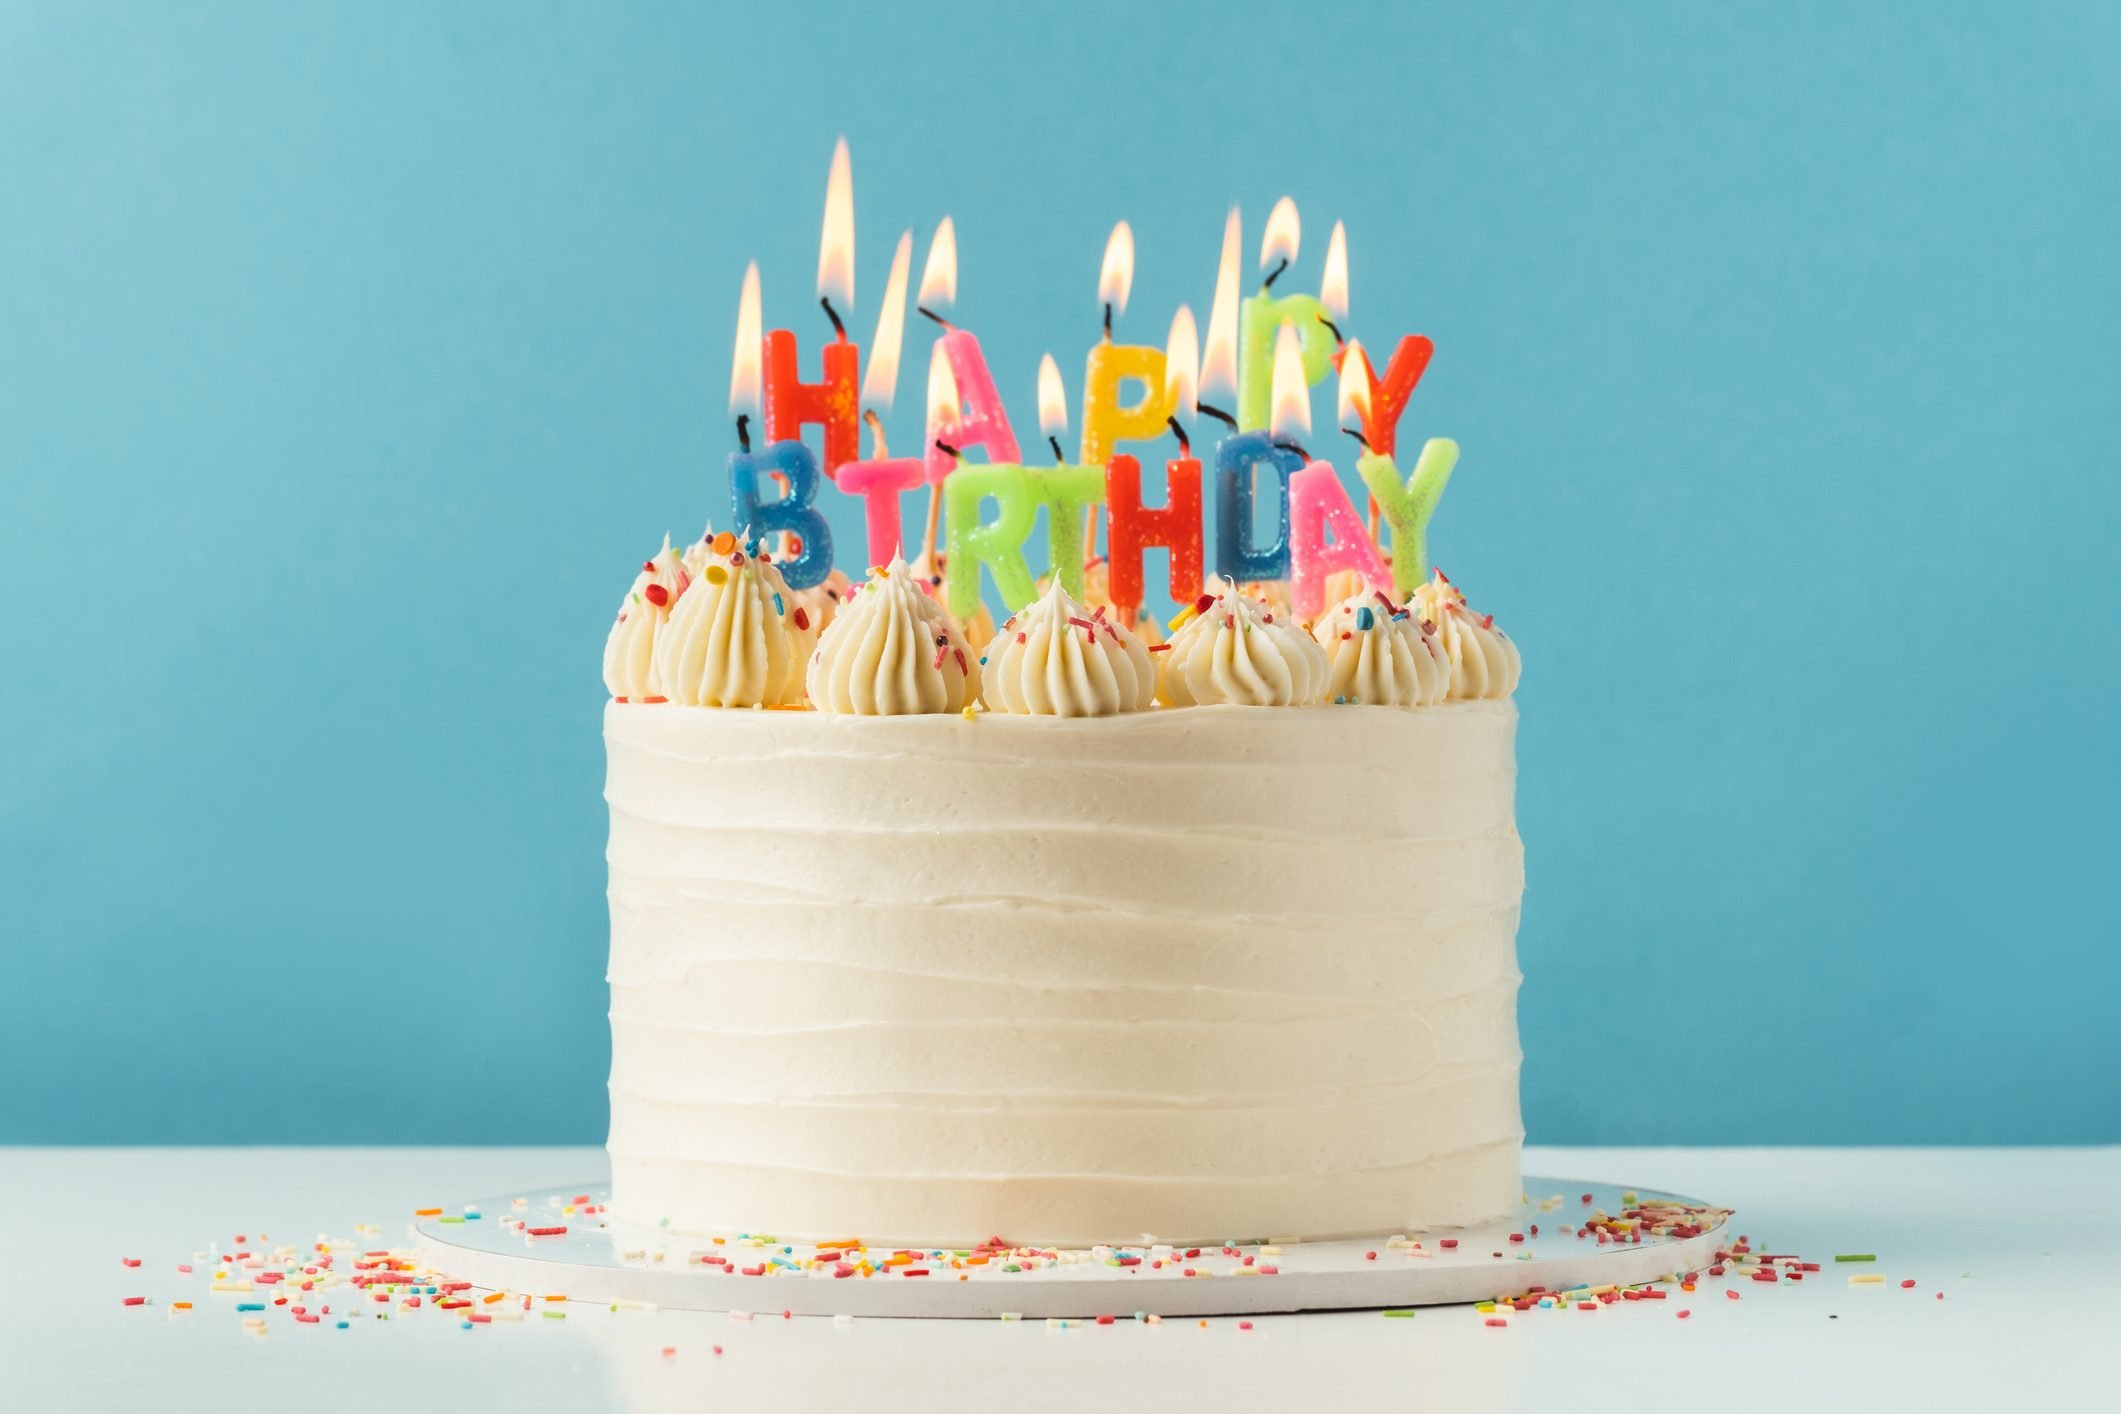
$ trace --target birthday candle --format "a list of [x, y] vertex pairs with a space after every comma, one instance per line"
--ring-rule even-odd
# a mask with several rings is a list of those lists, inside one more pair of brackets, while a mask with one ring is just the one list
[[1259, 294], [1243, 301], [1240, 326], [1238, 425], [1248, 431], [1266, 428], [1270, 420], [1274, 353], [1279, 328], [1292, 326], [1301, 338], [1301, 365], [1306, 387], [1321, 383], [1332, 370], [1335, 341], [1322, 316], [1326, 310], [1319, 299], [1298, 293], [1276, 298], [1271, 293], [1274, 284], [1296, 258], [1300, 247], [1300, 221], [1293, 200], [1283, 197], [1272, 210], [1263, 236], [1261, 265], [1267, 272]]
[[[1131, 288], [1135, 248], [1129, 225], [1121, 220], [1109, 238], [1100, 277], [1099, 298], [1104, 310], [1103, 336], [1087, 355], [1079, 463], [1101, 468], [1121, 441], [1150, 439], [1161, 436], [1171, 413], [1163, 350], [1147, 346], [1115, 344], [1112, 339], [1112, 319], [1125, 310]], [[1121, 403], [1122, 388], [1130, 382], [1140, 387], [1133, 403]]]
[[[1035, 583], [1021, 549], [1032, 531], [1037, 508], [1028, 473], [1018, 464], [959, 465], [944, 482], [948, 507], [949, 553], [944, 572], [944, 593], [950, 613], [962, 620], [978, 613], [982, 565], [992, 575], [1004, 604], [1022, 607], [1036, 599]], [[991, 497], [997, 507], [994, 521], [980, 521], [981, 502]]]
[[[1426, 531], [1458, 459], [1459, 449], [1455, 441], [1439, 438], [1426, 441], [1411, 477], [1403, 482], [1388, 443], [1382, 451], [1370, 440], [1370, 450], [1358, 460], [1357, 470], [1378, 504], [1392, 532], [1391, 568], [1397, 596], [1404, 599], [1426, 580], [1429, 566]], [[1361, 419], [1367, 441], [1371, 424], [1365, 404], [1375, 386], [1361, 344], [1350, 341], [1343, 360], [1339, 401], [1344, 422], [1351, 413]]]
[[892, 406], [902, 346], [906, 289], [912, 239], [910, 230], [900, 236], [863, 385], [864, 417], [871, 427], [875, 455], [869, 460], [853, 462], [841, 468], [837, 481], [840, 490], [863, 498], [869, 565], [887, 565], [905, 551], [899, 495], [921, 485], [926, 475], [925, 458], [890, 458], [879, 414]]
[[1198, 343], [1192, 310], [1182, 304], [1174, 317], [1166, 349], [1167, 398], [1173, 409], [1169, 424], [1180, 443], [1180, 456], [1166, 463], [1166, 507], [1154, 511], [1143, 506], [1140, 463], [1130, 454], [1116, 454], [1106, 464], [1108, 591], [1120, 622], [1131, 622], [1140, 611], [1144, 589], [1143, 553], [1149, 545], [1168, 548], [1168, 583], [1171, 599], [1185, 603], [1199, 592], [1203, 582], [1203, 540], [1200, 462], [1192, 456], [1185, 427], [1195, 413]]
[[853, 233], [851, 169], [844, 137], [836, 147], [829, 178], [818, 282], [819, 300], [836, 334], [822, 352], [823, 378], [817, 383], [801, 382], [797, 341], [793, 332], [781, 328], [765, 335], [764, 413], [767, 439], [772, 442], [798, 440], [805, 425], [823, 429], [824, 465], [828, 477], [858, 456], [858, 347], [848, 339], [834, 300], [851, 309], [853, 298]]
[[968, 330], [954, 326], [935, 312], [939, 307], [954, 304], [958, 271], [953, 223], [946, 216], [932, 243], [919, 294], [920, 311], [945, 329], [937, 345], [946, 360], [957, 400], [947, 407], [931, 405], [925, 446], [930, 483], [939, 484], [953, 474], [958, 458], [937, 448], [940, 441], [960, 454], [975, 446], [984, 448], [991, 462], [1014, 464], [1021, 460], [1018, 444], [976, 337]]
[[1069, 595], [1079, 600], [1083, 596], [1084, 555], [1079, 548], [1079, 528], [1085, 526], [1085, 512], [1105, 499], [1104, 476], [1100, 465], [1066, 464], [1061, 454], [1060, 434], [1065, 431], [1065, 394], [1058, 368], [1050, 354], [1043, 355], [1039, 372], [1039, 401], [1041, 429], [1053, 451], [1055, 463], [1052, 467], [1029, 469], [1031, 495], [1047, 509], [1049, 565]]

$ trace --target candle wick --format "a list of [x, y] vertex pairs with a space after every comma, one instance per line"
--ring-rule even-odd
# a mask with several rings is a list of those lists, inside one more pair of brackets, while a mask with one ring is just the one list
[[1340, 429], [1346, 434], [1355, 439], [1365, 450], [1369, 450], [1371, 445], [1363, 432], [1356, 428], [1344, 427]]
[[1273, 444], [1277, 449], [1293, 452], [1300, 456], [1307, 462], [1311, 460], [1310, 454], [1302, 445], [1290, 440], [1276, 440]]
[[1179, 442], [1182, 457], [1190, 456], [1190, 441], [1184, 428], [1174, 414], [1167, 417], [1167, 422]]
[[1049, 434], [1047, 439], [1054, 454], [1057, 466], [1066, 460], [1057, 436]]
[[834, 328], [837, 339], [843, 343], [846, 339], [846, 333], [842, 320], [833, 307], [829, 298], [821, 296], [819, 302]]
[[961, 454], [957, 448], [937, 438], [934, 444], [936, 448], [954, 459], [961, 460]]
[[872, 433], [874, 450], [873, 455], [875, 459], [881, 461], [888, 458], [888, 449], [883, 425], [874, 408], [864, 410], [863, 419]]
[[1338, 325], [1324, 314], [1320, 313], [1317, 317], [1318, 321], [1322, 324], [1333, 334], [1337, 346], [1344, 345], [1345, 340]]
[[1287, 257], [1282, 257], [1274, 270], [1265, 277], [1262, 288], [1270, 291], [1277, 279], [1288, 269], [1289, 261]]
[[947, 331], [955, 329], [953, 325], [944, 317], [923, 305], [916, 305], [917, 312], [931, 320]]
[[1234, 432], [1239, 430], [1236, 419], [1227, 412], [1210, 404], [1202, 402], [1196, 404], [1196, 411], [1202, 415], [1211, 417], [1225, 424]]
[[749, 414], [740, 414], [736, 420], [736, 428], [741, 451], [747, 454], [751, 452], [751, 442], [749, 430]]
[[1113, 315], [1113, 305], [1107, 301], [1103, 306], [1103, 332], [1105, 339], [1109, 341], [1112, 333]]

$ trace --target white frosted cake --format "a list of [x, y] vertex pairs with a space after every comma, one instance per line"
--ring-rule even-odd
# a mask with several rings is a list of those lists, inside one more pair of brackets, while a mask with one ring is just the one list
[[959, 1245], [990, 1238], [1048, 1244], [1408, 1232], [1489, 1220], [1517, 1201], [1520, 1140], [1515, 943], [1523, 864], [1513, 816], [1516, 648], [1439, 576], [1403, 605], [1361, 583], [1306, 626], [1226, 583], [1211, 586], [1165, 645], [1150, 643], [1053, 587], [975, 650], [921, 581], [896, 564], [849, 592], [789, 591], [772, 562], [722, 537], [646, 564], [607, 646], [613, 1208], [619, 1220], [686, 1231]]

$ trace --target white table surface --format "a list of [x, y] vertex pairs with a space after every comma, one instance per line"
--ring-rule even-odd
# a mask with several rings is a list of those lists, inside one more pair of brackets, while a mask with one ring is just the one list
[[[1906, 1410], [2121, 1407], [2110, 1283], [2121, 1270], [2121, 1150], [1533, 1149], [1527, 1170], [1660, 1188], [1731, 1206], [1758, 1251], [1797, 1253], [1825, 1268], [1799, 1285], [1703, 1280], [1697, 1293], [1584, 1311], [1523, 1312], [1494, 1330], [1470, 1307], [1425, 1308], [1412, 1320], [1358, 1312], [1221, 1320], [1050, 1330], [1040, 1323], [785, 1320], [573, 1307], [568, 1317], [473, 1329], [433, 1311], [309, 1327], [274, 1311], [266, 1337], [245, 1334], [230, 1297], [174, 1270], [210, 1241], [267, 1233], [273, 1245], [352, 1235], [362, 1221], [383, 1229], [374, 1245], [405, 1245], [412, 1209], [602, 1175], [598, 1149], [0, 1149], [0, 1408], [28, 1410], [387, 1409], [692, 1411], [719, 1408], [1230, 1408], [1645, 1409], [1856, 1408]], [[1850, 1287], [1835, 1253], [1876, 1252], [1886, 1285]]]

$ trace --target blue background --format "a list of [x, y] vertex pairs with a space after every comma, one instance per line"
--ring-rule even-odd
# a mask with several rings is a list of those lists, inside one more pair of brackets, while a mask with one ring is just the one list
[[[959, 303], [1027, 427], [1038, 353], [1054, 348], [1076, 396], [1105, 233], [1130, 218], [1142, 261], [1124, 332], [1157, 344], [1179, 299], [1205, 317], [1224, 208], [1244, 206], [1248, 257], [1273, 198], [1293, 194], [1307, 218], [1296, 288], [1313, 289], [1331, 221], [1350, 226], [1355, 330], [1375, 348], [1420, 329], [1439, 346], [1405, 429], [1465, 446], [1431, 549], [1526, 648], [1520, 813], [1532, 871], [1521, 945], [1527, 1127], [1542, 1142], [2121, 1140], [2121, 1048], [2112, 903], [2116, 472], [2121, 10], [2099, 5], [1441, 7], [1397, 5], [653, 6], [9, 3], [0, 22], [0, 1141], [600, 1141], [606, 1059], [599, 650], [635, 563], [722, 509], [729, 344], [744, 261], [762, 260], [769, 317], [815, 340], [815, 243], [832, 140], [851, 138], [860, 226], [856, 334], [867, 340], [896, 232], [955, 214], [964, 260]], [[915, 443], [928, 335], [912, 328], [894, 434]]]

